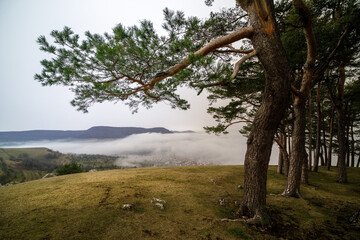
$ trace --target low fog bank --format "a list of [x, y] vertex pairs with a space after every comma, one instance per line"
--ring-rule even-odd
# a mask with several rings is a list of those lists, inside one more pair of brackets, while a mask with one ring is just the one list
[[[116, 164], [120, 166], [127, 167], [172, 166], [201, 165], [243, 165], [246, 149], [246, 138], [239, 134], [233, 134], [216, 136], [203, 133], [184, 133], [170, 134], [148, 133], [133, 135], [123, 139], [103, 140], [71, 141], [50, 141], [32, 142], [15, 146], [6, 146], [9, 147], [46, 147], [64, 153], [87, 154], [100, 154], [118, 156]], [[277, 165], [278, 148], [274, 145], [270, 163], [272, 165]]]

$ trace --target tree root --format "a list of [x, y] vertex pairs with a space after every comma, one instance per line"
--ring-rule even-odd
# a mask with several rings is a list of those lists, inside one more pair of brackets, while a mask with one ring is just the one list
[[246, 222], [246, 220], [244, 219], [234, 219], [222, 218], [224, 219], [220, 219], [216, 221], [225, 222]]
[[304, 199], [299, 191], [297, 190], [294, 192], [290, 192], [286, 190], [284, 190], [284, 191], [281, 195], [281, 196], [289, 198], [292, 197], [297, 198]]

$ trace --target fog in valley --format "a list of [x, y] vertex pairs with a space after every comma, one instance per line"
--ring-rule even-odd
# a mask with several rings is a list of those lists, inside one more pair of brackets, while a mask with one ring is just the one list
[[[116, 164], [123, 167], [139, 167], [162, 166], [210, 165], [243, 165], [246, 149], [246, 138], [239, 134], [234, 134], [215, 136], [217, 135], [202, 133], [182, 133], [168, 134], [148, 133], [146, 134], [136, 134], [122, 139], [100, 140], [72, 141], [51, 141], [31, 142], [24, 144], [13, 146], [5, 146], [8, 147], [46, 147], [64, 153], [87, 154], [100, 154], [118, 156]], [[270, 162], [271, 166], [277, 164], [278, 148], [274, 145]]]

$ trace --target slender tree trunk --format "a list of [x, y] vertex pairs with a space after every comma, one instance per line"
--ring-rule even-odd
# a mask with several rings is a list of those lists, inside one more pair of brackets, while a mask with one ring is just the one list
[[314, 162], [313, 170], [314, 172], [318, 172], [318, 168], [320, 155], [321, 139], [321, 114], [320, 95], [320, 88], [321, 86], [320, 81], [318, 84], [316, 101], [317, 103], [317, 119], [316, 138], [316, 146]]
[[[275, 139], [275, 142], [278, 144], [279, 148], [279, 156], [278, 167], [277, 171], [278, 173], [287, 175], [288, 168], [289, 156], [287, 152], [287, 145], [285, 129], [284, 125], [282, 125], [282, 132], [280, 135], [280, 139]], [[287, 168], [286, 166], [287, 163]]]
[[301, 183], [304, 184], [309, 184], [308, 177], [309, 168], [307, 162], [307, 152], [306, 155], [303, 161], [302, 169], [301, 178]]
[[268, 165], [270, 157], [274, 135], [288, 105], [291, 73], [287, 58], [278, 33], [276, 27], [273, 2], [269, 0], [264, 1], [254, 0], [245, 1], [239, 0], [238, 1], [242, 8], [247, 11], [253, 31], [253, 34], [251, 38], [254, 48], [257, 52], [257, 56], [265, 71], [266, 80], [262, 103], [254, 118], [253, 124], [247, 142], [247, 148], [244, 165], [244, 192], [238, 214], [250, 217], [249, 223], [260, 225], [265, 225], [269, 223], [269, 219], [265, 209], [266, 203], [266, 184]]
[[305, 148], [305, 139], [306, 117], [306, 107], [305, 109], [306, 102], [306, 98], [302, 98], [298, 96], [295, 96], [294, 105], [294, 110], [295, 116], [294, 127], [292, 137], [292, 148], [293, 150], [290, 159], [290, 164], [289, 168], [287, 185], [282, 195], [288, 197], [301, 197], [300, 192], [300, 187], [302, 170], [303, 162], [307, 158], [307, 154]]
[[358, 161], [356, 167], [358, 168], [360, 165], [360, 154], [359, 152]]
[[282, 141], [283, 139], [282, 145], [283, 143], [284, 149], [282, 150], [283, 166], [283, 173], [286, 177], [288, 173], [289, 161], [289, 153], [288, 155], [286, 148], [287, 150], [287, 136], [284, 128], [283, 138]]
[[332, 145], [333, 141], [334, 125], [333, 127], [334, 123], [335, 111], [333, 107], [330, 118], [330, 125], [329, 134], [330, 132], [329, 141], [328, 158], [327, 167], [326, 165], [327, 170], [330, 170], [331, 166], [332, 158]]
[[355, 146], [354, 133], [353, 128], [354, 122], [354, 118], [352, 118], [350, 122], [351, 124], [351, 129], [350, 127], [351, 133], [351, 167], [354, 167], [355, 165]]
[[345, 104], [345, 114], [344, 112], [345, 117], [346, 135], [345, 140], [346, 138], [346, 144], [345, 142], [346, 150], [346, 166], [349, 167], [350, 165], [350, 140], [349, 142], [350, 134], [350, 113], [349, 109], [350, 107], [347, 101]]
[[338, 142], [339, 146], [338, 161], [339, 175], [338, 182], [342, 183], [346, 183], [347, 181], [346, 165], [345, 162], [346, 149], [345, 122], [345, 114], [343, 105], [344, 94], [345, 72], [345, 64], [342, 62], [339, 67], [339, 72], [340, 76], [338, 86], [338, 96], [336, 100], [336, 106], [338, 121]]
[[313, 33], [311, 15], [309, 10], [301, 0], [293, 0], [294, 5], [300, 13], [303, 24], [303, 30], [307, 45], [307, 58], [303, 68], [304, 72], [302, 78], [300, 89], [298, 89], [294, 86], [290, 86], [294, 96], [294, 108], [295, 118], [292, 141], [292, 152], [290, 160], [290, 164], [287, 185], [282, 195], [288, 197], [301, 197], [300, 192], [300, 183], [301, 179], [302, 165], [307, 156], [305, 145], [306, 112], [306, 100], [308, 99], [312, 85], [312, 80], [315, 66], [316, 46], [316, 41]]
[[320, 154], [321, 166], [325, 166], [326, 160], [324, 158], [324, 152], [323, 147], [324, 146], [320, 145]]
[[287, 134], [288, 138], [287, 136], [288, 144], [287, 142], [288, 150], [288, 157], [285, 159], [284, 164], [284, 175], [287, 176], [288, 176], [290, 161], [291, 151], [292, 153], [291, 144], [291, 134], [289, 124], [287, 124], [286, 127]]
[[347, 181], [346, 165], [345, 161], [346, 149], [346, 145], [345, 126], [345, 117], [343, 111], [342, 113], [342, 109], [338, 109], [337, 111], [338, 121], [338, 142], [339, 146], [338, 161], [339, 175], [338, 182], [342, 183], [346, 183]]
[[282, 174], [283, 174], [283, 161], [284, 163], [283, 155], [281, 147], [279, 147], [278, 162], [277, 173]]
[[313, 136], [312, 127], [312, 111], [311, 90], [309, 93], [308, 108], [308, 112], [309, 130], [309, 137], [308, 154], [308, 168], [311, 172], [312, 162], [312, 134]]
[[[327, 148], [326, 133], [324, 125], [322, 125], [322, 129], [323, 145], [322, 143], [323, 149], [324, 163], [325, 164], [321, 166], [326, 166], [328, 162]], [[323, 116], [321, 120], [323, 123], [324, 119]]]

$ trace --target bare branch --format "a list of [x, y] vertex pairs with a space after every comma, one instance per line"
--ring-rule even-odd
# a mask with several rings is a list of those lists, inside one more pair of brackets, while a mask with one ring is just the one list
[[234, 79], [239, 71], [241, 64], [243, 64], [245, 61], [254, 56], [257, 54], [256, 50], [253, 50], [252, 52], [247, 55], [243, 56], [235, 65], [233, 74], [231, 76], [232, 79]]

